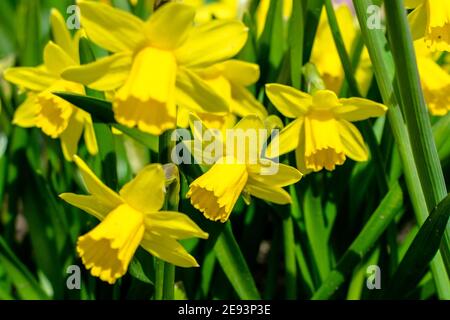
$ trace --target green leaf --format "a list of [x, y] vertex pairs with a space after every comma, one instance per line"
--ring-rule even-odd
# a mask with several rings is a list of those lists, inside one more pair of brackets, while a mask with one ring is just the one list
[[[386, 4], [386, 14], [388, 29], [388, 33], [396, 67], [397, 82], [401, 96], [399, 100], [402, 105], [409, 134], [413, 142], [412, 147], [413, 153], [422, 187], [426, 192], [424, 193], [429, 211], [433, 208], [443, 199], [447, 196], [446, 184], [437, 149], [433, 137], [432, 129], [428, 111], [423, 93], [416, 60], [415, 51], [404, 4], [397, 1], [392, 1]], [[444, 235], [444, 244], [441, 248], [441, 253], [446, 265], [448, 274], [450, 270], [450, 225]], [[448, 298], [450, 298], [450, 281], [447, 286], [443, 287], [440, 291], [446, 292]]]
[[[201, 265], [201, 280], [200, 289], [197, 293], [196, 299], [204, 299], [208, 298], [208, 294], [210, 290], [212, 283], [213, 275], [217, 261], [216, 256], [214, 250], [210, 248], [205, 255], [203, 262]], [[211, 243], [208, 244], [211, 248]]]
[[[431, 211], [447, 194], [447, 190], [444, 177], [433, 136], [431, 124], [423, 93], [417, 66], [414, 46], [405, 9], [402, 1], [386, 1], [386, 8], [387, 28], [396, 68], [397, 81], [401, 97], [399, 100], [402, 105], [409, 134], [413, 143], [412, 148], [422, 187], [424, 189], [428, 207]], [[450, 256], [450, 251], [444, 254]]]
[[432, 212], [420, 229], [405, 255], [390, 282], [390, 285], [385, 293], [384, 298], [390, 299], [404, 297], [408, 292], [416, 287], [425, 273], [429, 264], [438, 251], [441, 242], [446, 228], [448, 224], [450, 215], [450, 195], [448, 195]]
[[303, 210], [307, 236], [311, 247], [313, 257], [318, 270], [319, 276], [323, 281], [330, 271], [330, 267], [328, 239], [321, 202], [321, 197], [314, 195], [311, 187], [306, 190], [304, 197], [304, 210]]
[[[52, 193], [48, 193], [37, 175], [32, 180], [28, 182], [24, 190], [23, 198], [24, 204], [24, 212], [29, 228], [30, 235], [34, 258], [38, 267], [45, 275], [51, 283], [54, 291], [54, 298], [61, 299], [63, 294], [64, 283], [62, 262], [58, 253], [57, 245], [64, 246], [60, 236], [64, 236], [62, 230], [52, 223], [49, 215], [56, 216], [64, 213], [62, 210], [53, 211], [58, 208], [53, 207], [51, 203], [57, 197]], [[48, 232], [49, 227], [53, 229], [53, 233]], [[30, 177], [32, 175], [30, 170]]]
[[111, 1], [113, 5], [113, 6], [122, 10], [130, 12], [131, 8], [131, 6], [128, 0], [113, 0]]
[[282, 227], [278, 224], [272, 225], [273, 233], [271, 241], [271, 245], [268, 260], [268, 268], [267, 275], [265, 279], [265, 283], [264, 294], [263, 298], [266, 300], [274, 299], [277, 289], [277, 281], [279, 277], [280, 268], [280, 264], [282, 244]]
[[241, 299], [248, 300], [260, 300], [260, 295], [256, 287], [254, 280], [240, 249], [238, 244], [235, 239], [232, 230], [231, 223], [227, 222], [216, 242], [214, 249], [219, 263], [236, 292]]
[[305, 19], [305, 26], [304, 35], [305, 37], [304, 41], [303, 62], [305, 63], [309, 61], [310, 59], [316, 35], [317, 30], [320, 20], [320, 18], [323, 6], [324, 0], [313, 0], [315, 1], [308, 0], [305, 13], [306, 18]]
[[54, 94], [87, 112], [92, 116], [94, 122], [107, 123], [115, 123], [115, 120], [111, 102], [101, 99], [93, 97], [89, 97], [84, 95], [68, 93], [60, 92], [55, 92]]
[[353, 271], [374, 245], [399, 212], [402, 210], [403, 198], [403, 194], [400, 186], [396, 183], [384, 198], [362, 230], [339, 261], [336, 267], [328, 276], [314, 295], [312, 299], [319, 300], [329, 299], [340, 288], [347, 278]]
[[255, 31], [256, 29], [256, 25], [250, 14], [246, 11], [243, 16], [243, 21], [245, 25], [249, 28], [249, 33], [247, 41], [245, 45], [242, 49], [238, 55], [238, 59], [240, 60], [247, 61], [252, 63], [256, 63], [257, 61], [256, 50], [256, 41], [257, 43]]
[[158, 137], [138, 130], [139, 129], [131, 128], [118, 124], [113, 124], [113, 127], [117, 129], [123, 133], [134, 139], [148, 148], [152, 151], [156, 153], [159, 153]]
[[141, 248], [139, 248], [136, 252], [130, 264], [129, 269], [130, 274], [137, 279], [145, 283], [153, 285], [154, 283], [154, 279], [152, 275], [154, 274], [153, 261], [153, 257], [146, 252], [146, 251]]
[[11, 6], [8, 1], [0, 1], [0, 11], [2, 14], [2, 19], [0, 25], [0, 57], [3, 57], [13, 52], [15, 45], [15, 29], [14, 20], [15, 14]]
[[283, 235], [285, 271], [286, 294], [285, 299], [297, 299], [297, 277], [296, 254], [293, 218], [289, 215], [283, 219], [282, 223], [283, 229]]
[[265, 83], [277, 81], [276, 80], [283, 57], [285, 49], [285, 42], [283, 14], [283, 1], [270, 1], [270, 4], [266, 19], [266, 23], [262, 34], [259, 39], [258, 46], [258, 61], [261, 68], [260, 86]]
[[[329, 23], [332, 35], [344, 70], [345, 78], [350, 89], [352, 96], [357, 97], [362, 97], [361, 93], [360, 93], [356, 79], [352, 60], [358, 60], [360, 57], [354, 57], [351, 59], [346, 50], [344, 41], [340, 31], [336, 15], [331, 0], [325, 0], [324, 2]], [[359, 126], [368, 144], [378, 173], [376, 177], [379, 183], [379, 187], [382, 194], [386, 193], [388, 189], [388, 181], [385, 168], [384, 167], [385, 160], [378, 146], [378, 143], [372, 128], [370, 119], [365, 121], [361, 122]]]
[[302, 0], [293, 0], [292, 16], [290, 20], [288, 40], [290, 50], [291, 82], [294, 88], [301, 89], [301, 80], [303, 61], [303, 53], [304, 31], [304, 10]]
[[[424, 192], [416, 165], [411, 141], [413, 141], [410, 136], [406, 127], [405, 123], [393, 85], [395, 81], [395, 67], [392, 55], [389, 51], [389, 46], [383, 30], [373, 29], [369, 29], [367, 22], [369, 18], [367, 8], [377, 3], [371, 0], [355, 0], [353, 1], [364, 41], [368, 49], [371, 60], [374, 67], [374, 72], [381, 95], [385, 104], [389, 109], [387, 114], [392, 131], [403, 167], [403, 171], [416, 218], [418, 225], [422, 225], [428, 216], [428, 208]], [[450, 288], [448, 281], [443, 282], [438, 280], [446, 273], [446, 268], [443, 263], [441, 254], [438, 254], [432, 264], [432, 271], [436, 286], [442, 288], [437, 292], [448, 292]], [[447, 228], [445, 244], [446, 248], [443, 253], [447, 253], [450, 245], [449, 236], [449, 228]], [[447, 263], [450, 258], [445, 254]]]
[[80, 108], [91, 114], [93, 121], [112, 125], [114, 127], [132, 138], [146, 146], [154, 152], [158, 152], [158, 137], [142, 132], [136, 129], [127, 127], [116, 123], [112, 109], [112, 103], [106, 100], [74, 94], [63, 93], [57, 92], [56, 95], [62, 98]]
[[37, 281], [27, 268], [23, 265], [10, 248], [1, 235], [0, 236], [0, 263], [5, 270], [9, 277], [13, 283], [18, 294], [21, 299], [32, 300], [45, 300], [49, 298], [42, 289]]
[[38, 0], [28, 0], [20, 2], [24, 6], [23, 10], [24, 16], [24, 21], [25, 25], [23, 42], [22, 44], [22, 48], [20, 52], [20, 61], [22, 66], [35, 66], [41, 63], [42, 59], [42, 46], [40, 41], [41, 37], [40, 30], [41, 30], [40, 23], [40, 6]]
[[445, 116], [440, 118], [433, 126], [433, 131], [434, 137], [438, 151], [440, 160], [444, 162], [448, 161], [450, 157], [450, 139], [447, 138], [450, 136], [450, 113]]
[[[118, 189], [117, 165], [117, 158], [114, 137], [109, 126], [101, 123], [95, 123], [94, 128], [102, 164], [102, 172], [101, 170], [102, 179], [111, 189], [116, 190]], [[84, 37], [81, 37], [79, 43], [79, 51], [81, 64], [87, 64], [96, 61], [96, 59], [91, 47], [88, 39]], [[104, 99], [104, 93], [93, 90], [86, 87], [86, 95], [100, 99]]]

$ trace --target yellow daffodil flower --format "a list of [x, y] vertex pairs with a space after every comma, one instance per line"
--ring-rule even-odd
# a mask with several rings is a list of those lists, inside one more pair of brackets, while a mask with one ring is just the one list
[[422, 87], [427, 105], [432, 115], [441, 116], [446, 115], [450, 110], [450, 74], [439, 65], [436, 62], [432, 54], [423, 41], [415, 41], [415, 47], [417, 59], [417, 63], [422, 85]]
[[[208, 128], [226, 129], [232, 127], [235, 123], [237, 116], [242, 118], [252, 114], [256, 115], [263, 121], [267, 116], [267, 112], [264, 106], [245, 88], [255, 83], [259, 79], [260, 73], [259, 66], [255, 64], [237, 60], [230, 60], [213, 65], [210, 67], [195, 71], [198, 76], [202, 79], [219, 95], [223, 97], [230, 107], [230, 112], [222, 115], [218, 114], [204, 113], [196, 113]], [[178, 123], [180, 127], [187, 127], [189, 122], [189, 115], [190, 111], [183, 107], [178, 114]]]
[[[314, 171], [319, 171], [324, 168], [330, 171], [334, 170], [336, 165], [342, 165], [345, 161], [347, 156], [356, 161], [368, 161], [368, 152], [360, 132], [351, 122], [363, 120], [384, 115], [387, 109], [384, 105], [360, 98], [339, 99], [333, 91], [327, 90], [319, 90], [311, 95], [287, 86], [276, 84], [267, 84], [266, 93], [273, 104], [284, 116], [295, 120], [282, 130], [276, 141], [279, 146], [279, 155], [296, 150], [296, 156], [297, 168], [304, 174]], [[270, 145], [267, 153], [273, 152]]]
[[38, 127], [47, 135], [53, 138], [60, 138], [63, 152], [66, 159], [71, 160], [73, 154], [77, 154], [78, 144], [84, 130], [84, 136], [87, 148], [90, 154], [94, 155], [98, 153], [98, 148], [91, 116], [87, 113], [53, 94], [52, 92], [61, 91], [79, 94], [84, 94], [84, 87], [80, 84], [64, 80], [60, 75], [66, 68], [79, 65], [78, 45], [79, 33], [73, 40], [66, 27], [64, 19], [56, 9], [51, 11], [51, 24], [55, 42], [49, 42], [46, 46], [44, 52], [44, 64], [37, 67], [19, 67], [7, 69], [4, 74], [5, 79], [27, 91], [28, 97], [15, 113], [13, 123], [22, 127]]
[[[267, 159], [260, 158], [264, 142], [260, 137], [258, 132], [267, 130], [261, 120], [256, 115], [244, 117], [232, 130], [227, 132], [226, 136], [222, 137], [224, 149], [216, 162], [207, 172], [191, 183], [190, 188], [186, 196], [190, 198], [191, 204], [207, 218], [213, 221], [219, 221], [223, 223], [227, 221], [240, 195], [248, 199], [249, 195], [279, 204], [287, 204], [291, 202], [290, 196], [282, 187], [297, 183], [301, 178], [300, 172], [294, 168], [283, 164], [277, 164]], [[241, 150], [237, 147], [240, 141], [246, 150]], [[252, 136], [256, 138], [257, 142], [247, 138]], [[235, 141], [230, 144], [230, 138]], [[193, 128], [194, 134], [197, 128]]]
[[[323, 8], [312, 51], [311, 62], [315, 64], [321, 76], [325, 83], [326, 88], [333, 91], [338, 94], [342, 86], [345, 77], [341, 61], [336, 47], [334, 41], [328, 21], [325, 8]], [[340, 5], [335, 11], [339, 26], [347, 52], [350, 54], [357, 35], [357, 26], [351, 11], [347, 5]], [[358, 68], [356, 71], [356, 79], [362, 93], [366, 94], [369, 88], [373, 73], [370, 58], [367, 50], [365, 47], [362, 52]]]
[[408, 17], [414, 41], [415, 40], [423, 38], [427, 46], [433, 50], [444, 51], [450, 51], [450, 1], [446, 0], [406, 0], [405, 5], [409, 8], [415, 8]]
[[158, 164], [151, 164], [142, 169], [133, 180], [128, 183], [117, 194], [101, 182], [81, 159], [75, 156], [74, 160], [80, 171], [90, 195], [80, 195], [68, 193], [60, 194], [61, 198], [70, 204], [87, 212], [101, 221], [99, 225], [86, 234], [78, 238], [77, 250], [86, 268], [90, 270], [91, 274], [111, 284], [124, 275], [133, 256], [139, 245], [154, 256], [180, 267], [194, 267], [198, 265], [194, 257], [188, 254], [177, 240], [195, 237], [206, 239], [209, 235], [204, 232], [190, 219], [185, 215], [178, 212], [160, 211], [163, 206], [165, 194], [165, 174], [162, 166]]
[[209, 86], [191, 70], [198, 68], [203, 68], [228, 59], [238, 53], [247, 40], [247, 28], [239, 21], [228, 21], [217, 20], [193, 27], [195, 11], [193, 7], [178, 3], [167, 3], [161, 7], [145, 22], [128, 13], [103, 4], [84, 1], [78, 1], [81, 12], [81, 22], [91, 40], [114, 54], [90, 64], [66, 70], [63, 75], [68, 79], [81, 83], [98, 90], [105, 91], [118, 89], [113, 102], [115, 117], [118, 122], [129, 127], [137, 126], [140, 130], [157, 135], [176, 126], [177, 105], [198, 112], [210, 112], [215, 113], [228, 112], [229, 108], [226, 101], [212, 91]]

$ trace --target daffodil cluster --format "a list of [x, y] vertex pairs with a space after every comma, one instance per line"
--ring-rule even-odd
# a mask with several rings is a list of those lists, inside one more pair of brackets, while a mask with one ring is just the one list
[[[201, 1], [169, 2], [159, 6], [146, 21], [104, 2], [79, 0], [78, 4], [82, 28], [72, 36], [67, 30], [63, 17], [54, 9], [51, 14], [53, 39], [45, 47], [42, 66], [9, 68], [4, 74], [6, 80], [18, 86], [26, 95], [25, 101], [15, 112], [13, 123], [23, 127], [38, 127], [51, 138], [59, 138], [65, 158], [75, 163], [85, 183], [88, 195], [65, 193], [60, 196], [66, 202], [91, 214], [101, 221], [96, 227], [78, 238], [76, 250], [92, 275], [112, 284], [126, 273], [131, 260], [139, 246], [158, 258], [180, 267], [198, 267], [197, 262], [178, 241], [189, 238], [209, 238], [185, 213], [163, 209], [167, 193], [167, 178], [163, 164], [148, 164], [117, 192], [106, 186], [77, 155], [79, 141], [83, 135], [89, 155], [95, 156], [99, 149], [91, 115], [54, 94], [60, 91], [85, 96], [88, 89], [107, 93], [112, 106], [113, 122], [161, 138], [166, 131], [189, 127], [194, 136], [190, 150], [195, 158], [199, 155], [194, 140], [205, 146], [204, 136], [198, 134], [198, 128], [216, 130], [215, 142], [222, 146], [207, 165], [201, 166], [203, 172], [190, 180], [189, 189], [182, 196], [207, 219], [224, 223], [228, 221], [240, 196], [248, 204], [253, 197], [278, 205], [289, 205], [292, 200], [285, 187], [298, 183], [304, 175], [334, 170], [348, 159], [359, 162], [368, 161], [370, 154], [363, 137], [354, 122], [384, 116], [388, 109], [382, 104], [359, 97], [339, 98], [346, 80], [326, 15], [322, 13], [310, 60], [316, 67], [325, 87], [317, 90], [298, 90], [284, 84], [263, 82], [258, 64], [240, 60], [238, 55], [249, 39], [247, 26], [239, 20], [243, 11], [241, 4], [233, 0], [205, 4]], [[450, 50], [450, 6], [446, 0], [410, 0], [405, 3], [412, 11], [409, 16], [412, 31], [416, 41], [417, 62], [428, 107], [433, 115], [445, 115], [450, 109], [450, 74], [439, 63], [435, 51]], [[352, 11], [342, 4], [336, 11], [346, 50], [351, 52], [359, 33]], [[361, 93], [366, 94], [372, 82], [373, 74], [368, 51], [363, 47], [356, 72], [356, 77]], [[107, 54], [87, 64], [80, 64], [79, 39], [83, 35]], [[256, 11], [257, 25], [264, 26], [270, 1], [261, 1]], [[284, 20], [289, 21], [292, 9], [292, 1], [285, 1]], [[295, 162], [283, 156], [279, 164], [276, 159], [291, 152], [295, 152]], [[253, 140], [246, 141], [253, 132], [264, 133]], [[273, 128], [281, 128], [279, 134], [270, 136]], [[260, 37], [263, 30], [259, 27], [255, 37]]]

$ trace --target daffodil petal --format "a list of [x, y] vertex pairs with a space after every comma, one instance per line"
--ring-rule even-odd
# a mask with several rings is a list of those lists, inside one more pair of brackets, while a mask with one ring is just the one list
[[197, 224], [190, 219], [187, 215], [177, 212], [163, 211], [149, 214], [145, 215], [145, 222], [146, 228], [154, 233], [158, 233], [160, 235], [168, 236], [168, 237], [179, 240], [191, 238], [196, 237], [204, 239], [208, 239], [208, 234], [202, 230], [200, 228]]
[[95, 196], [89, 195], [79, 195], [71, 193], [64, 193], [58, 196], [68, 203], [90, 214], [99, 220], [103, 220], [109, 212], [115, 209], [107, 203], [99, 201]]
[[423, 38], [426, 32], [427, 19], [427, 12], [425, 4], [420, 4], [422, 5], [417, 6], [414, 11], [413, 11], [408, 15], [408, 19], [410, 26], [412, 36], [413, 40], [417, 40], [418, 39]]
[[78, 1], [78, 5], [81, 11], [81, 23], [90, 39], [95, 43], [111, 52], [134, 51], [146, 41], [143, 31], [145, 23], [133, 15], [122, 10], [117, 9], [109, 5], [87, 1]]
[[264, 124], [260, 118], [255, 115], [250, 115], [245, 117], [238, 122], [233, 129], [252, 130], [265, 130], [265, 128]]
[[203, 142], [205, 132], [210, 129], [206, 127], [204, 123], [197, 114], [191, 113], [188, 116], [188, 120], [190, 129], [193, 134], [194, 141], [195, 140], [197, 140]]
[[144, 32], [145, 32], [151, 44], [162, 49], [175, 49], [186, 39], [193, 24], [195, 13], [194, 7], [179, 3], [168, 3], [156, 11], [145, 24]]
[[280, 112], [285, 116], [289, 118], [294, 118], [305, 115], [308, 111], [312, 103], [312, 97], [308, 94], [307, 94], [288, 86], [277, 84], [266, 84], [266, 94], [270, 100], [278, 110]]
[[46, 67], [51, 73], [59, 76], [63, 70], [71, 66], [75, 65], [75, 61], [60, 47], [54, 43], [50, 41], [45, 47], [44, 52], [44, 63]]
[[224, 113], [229, 112], [229, 106], [227, 102], [212, 89], [209, 85], [193, 72], [185, 68], [179, 68], [177, 75], [176, 85], [177, 85], [176, 97], [178, 105], [197, 112]]
[[278, 187], [282, 187], [297, 183], [302, 177], [302, 175], [297, 169], [287, 165], [279, 163], [276, 163], [271, 161], [270, 164], [258, 165], [254, 165], [250, 166], [249, 183], [253, 181], [257, 181], [270, 187], [274, 186]]
[[266, 118], [268, 114], [264, 106], [243, 86], [237, 85], [232, 84], [231, 89], [232, 98], [231, 103], [231, 109], [233, 113], [241, 117], [244, 117], [251, 114], [256, 114], [262, 119]]
[[14, 114], [13, 124], [26, 128], [34, 127], [36, 124], [36, 118], [39, 112], [40, 108], [36, 103], [36, 95], [30, 95], [17, 109]]
[[420, 5], [425, 1], [423, 0], [405, 0], [404, 3], [405, 7], [408, 8], [414, 8]]
[[180, 64], [186, 66], [195, 67], [210, 65], [230, 58], [236, 55], [242, 48], [247, 41], [248, 31], [247, 27], [241, 22], [237, 21], [221, 20], [216, 20], [200, 25], [192, 29], [185, 43], [176, 50], [177, 60]]
[[266, 151], [266, 156], [270, 158], [274, 158], [279, 156], [290, 152], [296, 149], [299, 144], [300, 134], [304, 122], [303, 118], [299, 118], [293, 121], [280, 132], [274, 139], [268, 147]]
[[[450, 110], [450, 97], [448, 93], [450, 89], [450, 74], [445, 70], [430, 57], [426, 55], [422, 56], [419, 52], [417, 62], [424, 94], [427, 105], [431, 113], [438, 116], [447, 114]], [[425, 43], [423, 43], [424, 47]]]
[[339, 120], [337, 124], [344, 152], [347, 156], [356, 161], [368, 161], [368, 151], [362, 136], [359, 131], [354, 125], [349, 122], [344, 120]]
[[94, 155], [98, 154], [98, 145], [95, 133], [93, 122], [91, 116], [88, 114], [85, 115], [84, 126], [84, 138], [88, 152], [92, 155]]
[[52, 9], [50, 18], [52, 34], [54, 42], [63, 49], [63, 51], [70, 55], [71, 58], [75, 61], [78, 54], [75, 50], [73, 44], [72, 39], [63, 16], [57, 9]]
[[328, 110], [333, 108], [339, 105], [339, 101], [337, 96], [336, 93], [330, 90], [319, 90], [314, 93], [313, 94], [313, 108], [317, 110]]
[[333, 108], [333, 112], [335, 116], [339, 118], [344, 119], [351, 122], [364, 120], [373, 117], [378, 117], [383, 115], [387, 112], [387, 107], [382, 104], [371, 101], [366, 99], [360, 98], [345, 98], [339, 100], [342, 105]]
[[305, 149], [305, 128], [303, 125], [300, 131], [300, 136], [299, 143], [296, 149], [295, 148], [296, 165], [297, 169], [304, 175], [311, 173], [314, 170], [307, 168], [306, 164]]
[[78, 115], [77, 117], [78, 112], [77, 110], [77, 114], [71, 116], [67, 128], [62, 132], [60, 136], [61, 144], [64, 156], [67, 160], [72, 161], [73, 155], [77, 154], [78, 144], [82, 135], [83, 130], [84, 126], [84, 122]]
[[244, 61], [231, 59], [226, 61], [222, 63], [223, 69], [223, 74], [228, 80], [234, 84], [246, 87], [251, 85], [258, 81], [260, 74], [260, 69], [258, 65], [253, 63], [246, 62]]
[[173, 264], [177, 266], [186, 268], [199, 266], [196, 260], [185, 250], [183, 246], [174, 239], [167, 236], [160, 236], [148, 231], [144, 234], [144, 238], [141, 243], [141, 246], [151, 254], [156, 257], [160, 259]]
[[246, 188], [247, 192], [254, 196], [254, 197], [278, 204], [283, 205], [290, 204], [292, 200], [288, 192], [281, 188], [282, 187], [271, 186], [261, 183], [250, 178]]
[[130, 95], [142, 101], [146, 101], [152, 99], [162, 103], [167, 102], [172, 96], [175, 83], [177, 68], [175, 58], [169, 51], [157, 49], [150, 47], [141, 50], [134, 58], [133, 65], [126, 83], [118, 92], [116, 97], [122, 100], [126, 100]]
[[123, 203], [123, 201], [119, 195], [105, 185], [92, 171], [86, 164], [82, 159], [75, 155], [73, 159], [79, 169], [85, 183], [88, 191], [104, 204], [107, 204], [113, 207], [117, 207]]
[[132, 55], [129, 53], [118, 53], [98, 60], [91, 63], [79, 66], [70, 67], [63, 71], [61, 75], [64, 79], [82, 84], [99, 91], [109, 91], [117, 89], [124, 84], [129, 74], [132, 64]]
[[137, 210], [146, 213], [157, 212], [163, 205], [164, 201], [165, 179], [165, 175], [162, 166], [158, 164], [151, 164], [142, 169], [133, 180], [129, 182], [120, 190], [120, 194], [127, 203]]
[[18, 67], [7, 69], [4, 73], [4, 79], [18, 86], [29, 90], [38, 92], [43, 91], [49, 87], [59, 79], [48, 72], [45, 68], [37, 67]]

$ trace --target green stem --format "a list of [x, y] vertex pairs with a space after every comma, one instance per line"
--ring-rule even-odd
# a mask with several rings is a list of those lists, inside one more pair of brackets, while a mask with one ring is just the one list
[[362, 230], [339, 261], [336, 267], [328, 276], [311, 299], [316, 300], [320, 300], [329, 299], [337, 291], [354, 269], [361, 261], [374, 245], [379, 238], [402, 209], [403, 199], [403, 194], [401, 188], [398, 184], [394, 184], [389, 191]]
[[292, 86], [297, 89], [301, 89], [301, 82], [303, 59], [304, 28], [304, 8], [301, 0], [293, 0], [292, 14], [289, 27], [289, 35], [288, 39], [290, 48], [290, 54], [291, 80]]
[[164, 290], [165, 266], [165, 262], [156, 258], [155, 259], [155, 292], [154, 299], [157, 300], [163, 300], [164, 298]]
[[[175, 266], [169, 263], [156, 259], [155, 266], [156, 271], [155, 282], [155, 300], [174, 300], [174, 294], [175, 272]], [[171, 139], [171, 131], [167, 131], [159, 137], [159, 163], [165, 164], [170, 162], [171, 146], [172, 144]], [[163, 210], [167, 210], [178, 211], [178, 203], [172, 203], [169, 201], [169, 196], [167, 193], [164, 201]], [[170, 190], [170, 187], [165, 189]]]
[[164, 263], [164, 273], [163, 292], [163, 296], [164, 300], [173, 300], [174, 298], [174, 293], [175, 273], [175, 266], [169, 263]]
[[[429, 211], [433, 210], [447, 195], [447, 189], [435, 142], [433, 136], [432, 128], [419, 76], [414, 47], [412, 38], [405, 9], [402, 1], [388, 1], [386, 4], [386, 15], [388, 27], [388, 33], [398, 76], [397, 80], [400, 91], [404, 114], [411, 140], [416, 142], [412, 145], [414, 157], [417, 167], [419, 176], [423, 189], [426, 190], [425, 195]], [[447, 270], [450, 271], [450, 225], [448, 225], [445, 234], [441, 252], [447, 264]]]
[[[343, 67], [346, 80], [353, 96], [362, 97], [355, 76], [353, 64], [346, 50], [344, 41], [340, 31], [337, 19], [331, 0], [325, 0], [325, 5], [327, 16], [334, 41]], [[385, 161], [378, 146], [376, 138], [369, 121], [362, 122], [361, 128], [363, 133], [366, 138], [372, 154], [376, 168], [379, 173], [376, 176], [379, 184], [380, 190], [383, 195], [388, 192], [388, 179], [384, 165]]]
[[406, 11], [403, 5], [403, 1], [386, 1], [386, 15], [388, 27], [388, 34], [398, 76], [398, 82], [406, 121], [411, 140], [415, 142], [412, 146], [416, 163], [423, 189], [429, 191], [424, 194], [426, 198], [429, 210], [431, 210], [443, 199], [447, 196], [447, 191], [445, 181], [433, 136], [431, 124], [421, 85], [416, 60], [415, 52], [406, 14]]
[[[391, 55], [386, 50], [388, 44], [382, 30], [375, 30], [369, 29], [367, 22], [369, 18], [367, 11], [368, 7], [375, 4], [370, 0], [353, 0], [354, 4], [364, 40], [368, 49], [371, 60], [374, 67], [375, 76], [384, 102], [389, 109], [387, 114], [403, 166], [405, 179], [418, 225], [421, 226], [428, 216], [428, 209], [418, 172], [414, 159], [410, 137], [404, 122], [402, 112], [395, 96], [393, 85], [395, 67]], [[442, 257], [439, 253], [432, 262], [431, 267], [436, 287], [440, 298], [450, 297], [450, 286]]]
[[283, 227], [284, 255], [285, 259], [285, 272], [286, 294], [286, 299], [297, 299], [297, 272], [296, 265], [295, 248], [294, 229], [293, 220], [290, 215], [283, 219], [282, 223]]

